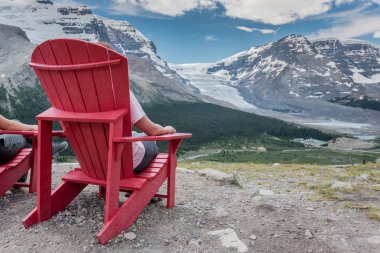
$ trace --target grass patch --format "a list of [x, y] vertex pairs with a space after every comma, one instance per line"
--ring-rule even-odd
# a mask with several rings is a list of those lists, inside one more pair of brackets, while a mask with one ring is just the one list
[[[212, 161], [198, 161], [192, 162], [187, 161], [179, 163], [179, 166], [191, 169], [211, 168], [235, 175], [236, 175], [236, 183], [240, 183], [241, 175], [247, 179], [254, 181], [256, 185], [261, 185], [269, 188], [275, 185], [284, 184], [284, 188], [279, 190], [286, 194], [296, 194], [301, 192], [310, 191], [316, 194], [311, 194], [306, 198], [310, 201], [333, 201], [338, 203], [338, 206], [342, 205], [346, 208], [354, 209], [366, 213], [369, 219], [380, 220], [380, 212], [377, 206], [380, 202], [380, 166], [376, 164], [370, 163], [362, 165], [350, 166], [334, 166], [322, 165], [300, 164], [282, 164], [275, 166], [271, 164], [247, 163], [223, 163]], [[353, 188], [332, 188], [334, 181], [338, 181], [349, 182]], [[364, 203], [371, 199], [372, 204]]]
[[346, 202], [342, 204], [344, 208], [353, 209], [364, 212], [366, 213], [367, 217], [373, 220], [380, 221], [380, 215], [379, 213], [380, 209], [376, 207], [371, 204], [363, 204], [352, 202]]
[[240, 188], [244, 188], [243, 187], [240, 182], [240, 175], [239, 175], [241, 171], [241, 169], [239, 169], [232, 173], [233, 177], [231, 183], [231, 184]]
[[339, 198], [337, 195], [337, 190], [332, 188], [331, 187], [331, 183], [321, 183], [323, 184], [312, 185], [307, 188], [309, 189], [317, 192], [320, 196], [319, 200], [338, 200]]
[[310, 164], [329, 165], [350, 164], [354, 163], [357, 164], [361, 164], [364, 160], [368, 162], [374, 162], [377, 158], [378, 154], [373, 152], [357, 152], [339, 151], [327, 149], [295, 149], [291, 150], [268, 150], [267, 152], [247, 151], [241, 150], [237, 151], [231, 150], [222, 150], [221, 152], [198, 158], [197, 161], [209, 161], [225, 163], [253, 163], [270, 164], [274, 163], [289, 164]]

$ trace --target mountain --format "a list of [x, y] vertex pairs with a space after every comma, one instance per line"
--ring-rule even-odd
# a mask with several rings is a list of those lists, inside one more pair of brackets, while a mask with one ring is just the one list
[[312, 42], [302, 36], [291, 35], [270, 44], [253, 48], [217, 62], [208, 68], [208, 73], [217, 76], [224, 76], [228, 78], [246, 100], [262, 108], [276, 110], [281, 110], [299, 113], [308, 110], [301, 105], [306, 100], [317, 99], [327, 101], [348, 96], [358, 98], [365, 96], [380, 100], [380, 49], [367, 43], [356, 42], [348, 44], [343, 43], [338, 40], [320, 40]]
[[[14, 25], [24, 30], [31, 43], [36, 44], [40, 43], [48, 39], [57, 38], [72, 38], [81, 39], [94, 42], [101, 41], [110, 43], [117, 51], [127, 56], [129, 60], [130, 66], [131, 85], [136, 94], [142, 102], [149, 102], [159, 100], [179, 100], [192, 101], [196, 100], [197, 89], [190, 86], [157, 55], [156, 48], [153, 42], [148, 39], [131, 25], [125, 21], [116, 21], [107, 19], [99, 16], [95, 16], [90, 9], [85, 6], [67, 6], [56, 4], [48, 0], [21, 1], [23, 0], [9, 0], [8, 4], [0, 6], [0, 24]], [[11, 75], [7, 71], [0, 69], [6, 75]], [[32, 49], [24, 54], [30, 56]], [[22, 63], [29, 61], [28, 56]], [[6, 62], [0, 56], [1, 62]], [[6, 88], [10, 85], [6, 83]]]
[[[175, 70], [203, 93], [220, 100], [229, 101], [239, 108], [296, 122], [321, 120], [331, 123], [341, 130], [342, 126], [335, 122], [361, 123], [353, 127], [362, 128], [365, 124], [368, 132], [373, 125], [377, 128], [380, 117], [380, 113], [370, 110], [364, 110], [341, 105], [337, 102], [348, 100], [364, 100], [376, 103], [380, 102], [380, 48], [363, 41], [340, 41], [336, 39], [330, 39], [311, 41], [301, 35], [289, 35], [275, 42], [262, 46], [254, 47], [214, 63], [206, 64], [191, 64], [171, 65]], [[375, 129], [376, 134], [380, 134], [380, 129]], [[254, 108], [247, 106], [247, 102], [251, 104]], [[227, 91], [222, 95], [221, 90]]]

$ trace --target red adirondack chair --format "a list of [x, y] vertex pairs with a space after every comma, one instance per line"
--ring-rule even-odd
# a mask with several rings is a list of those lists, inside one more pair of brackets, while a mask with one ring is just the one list
[[[0, 164], [0, 197], [4, 195], [6, 191], [13, 187], [28, 187], [30, 192], [36, 192], [36, 178], [35, 170], [36, 152], [35, 152], [37, 145], [34, 137], [36, 137], [34, 132], [28, 131], [8, 131], [0, 130], [0, 134], [20, 134], [26, 137], [34, 138], [32, 148], [25, 148], [21, 149], [17, 155], [11, 160], [5, 164]], [[30, 169], [31, 170], [29, 183], [16, 182]]]
[[[34, 69], [52, 105], [50, 109], [37, 116], [39, 128], [38, 141], [37, 194], [37, 207], [22, 221], [26, 228], [36, 223], [46, 220], [63, 209], [89, 184], [99, 185], [99, 196], [105, 196], [105, 208], [104, 225], [97, 235], [98, 240], [101, 244], [105, 244], [113, 237], [133, 224], [153, 196], [167, 197], [167, 208], [174, 207], [175, 186], [176, 152], [182, 139], [191, 137], [191, 134], [175, 134], [156, 136], [131, 137], [130, 100], [129, 89], [128, 66], [127, 58], [107, 48], [100, 45], [78, 40], [66, 39], [47, 40], [33, 51], [31, 65]], [[59, 121], [81, 167], [68, 172], [63, 178], [63, 182], [51, 193], [51, 139], [52, 121]], [[132, 142], [142, 140], [168, 141], [168, 154], [158, 154], [151, 164], [141, 173], [133, 174], [132, 155]], [[133, 192], [119, 209], [119, 191], [131, 191]], [[167, 194], [156, 193], [167, 178], [168, 180]]]

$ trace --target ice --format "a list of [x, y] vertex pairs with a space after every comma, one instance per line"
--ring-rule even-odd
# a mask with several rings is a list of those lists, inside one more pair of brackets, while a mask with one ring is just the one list
[[223, 101], [228, 102], [242, 109], [255, 109], [255, 106], [245, 101], [243, 97], [239, 93], [237, 89], [231, 86], [232, 84], [228, 77], [220, 73], [216, 75], [210, 74], [207, 73], [207, 69], [213, 64], [205, 63], [195, 63], [193, 64], [169, 64], [170, 67], [175, 70], [185, 79], [189, 80], [190, 84], [194, 86], [200, 90], [201, 94]]

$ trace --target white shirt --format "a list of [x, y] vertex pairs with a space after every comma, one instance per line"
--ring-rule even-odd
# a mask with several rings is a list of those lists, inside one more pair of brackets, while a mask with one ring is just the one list
[[[145, 114], [140, 104], [133, 93], [130, 90], [130, 105], [131, 121], [132, 125], [133, 125], [141, 119]], [[141, 162], [142, 161], [145, 154], [145, 148], [142, 142], [133, 142], [132, 144], [133, 164], [133, 168], [136, 168]]]

